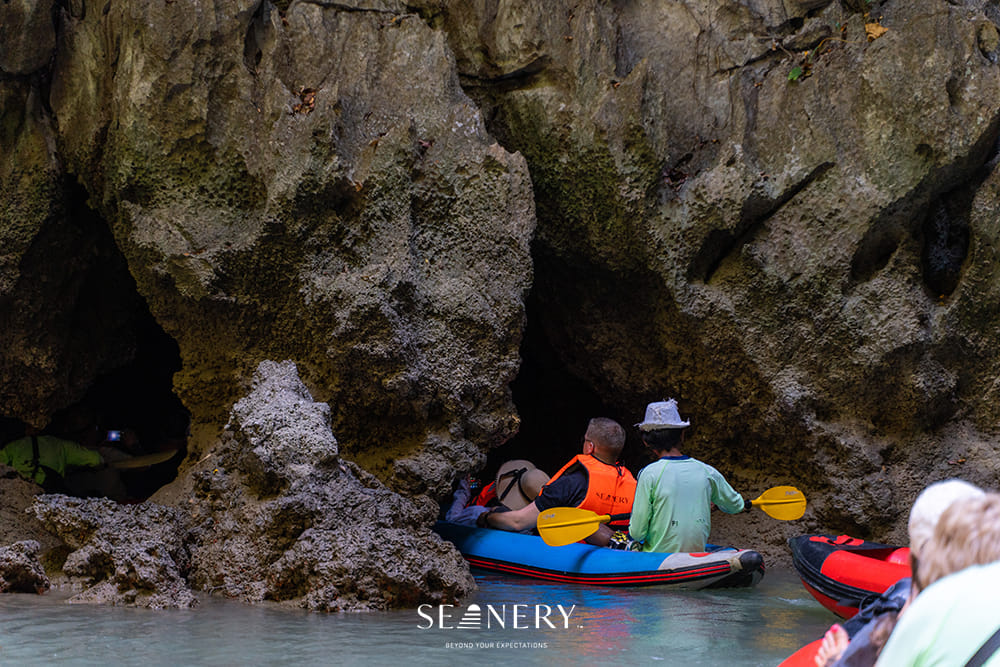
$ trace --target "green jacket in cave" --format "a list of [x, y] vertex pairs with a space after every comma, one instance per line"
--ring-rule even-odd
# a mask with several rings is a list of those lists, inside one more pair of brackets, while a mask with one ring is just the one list
[[35, 482], [47, 490], [62, 485], [67, 469], [73, 467], [98, 467], [103, 465], [103, 459], [97, 451], [91, 450], [71, 441], [47, 435], [29, 436], [10, 442], [0, 450], [0, 462], [13, 468], [25, 479]]

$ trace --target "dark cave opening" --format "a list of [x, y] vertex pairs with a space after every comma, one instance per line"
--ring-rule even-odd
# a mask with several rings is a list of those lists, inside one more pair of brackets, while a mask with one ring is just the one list
[[[89, 437], [90, 441], [80, 443], [93, 447], [95, 437], [105, 448], [109, 446], [137, 459], [156, 460], [168, 457], [152, 465], [120, 469], [120, 475], [124, 490], [122, 500], [135, 501], [144, 500], [160, 488], [176, 478], [178, 468], [185, 455], [191, 415], [172, 389], [172, 377], [181, 367], [179, 347], [154, 319], [146, 307], [136, 315], [136, 352], [132, 361], [97, 378], [80, 401], [54, 414], [51, 423], [52, 430], [59, 429], [77, 441]], [[95, 489], [85, 495], [99, 495]]]
[[600, 398], [584, 381], [574, 376], [563, 364], [546, 336], [541, 322], [530, 315], [521, 348], [521, 369], [511, 386], [513, 399], [521, 420], [519, 431], [510, 441], [489, 453], [486, 471], [492, 474], [504, 461], [512, 459], [528, 459], [551, 476], [574, 455], [578, 453], [590, 417], [604, 415], [607, 411]]
[[47, 423], [28, 425], [12, 414], [0, 414], [0, 446], [33, 434], [54, 436], [100, 452], [106, 465], [98, 470], [82, 467], [67, 471], [66, 480], [59, 480], [53, 489], [79, 496], [107, 496], [126, 503], [144, 500], [175, 477], [185, 454], [191, 416], [171, 387], [173, 376], [182, 366], [178, 345], [153, 318], [104, 219], [88, 206], [86, 190], [70, 178], [64, 188], [64, 218], [56, 223], [49, 235], [56, 241], [44, 243], [38, 254], [51, 258], [66, 237], [76, 239], [71, 250], [76, 267], [70, 275], [74, 287], [44, 305], [50, 309], [62, 308], [67, 314], [52, 321], [68, 322], [73, 332], [64, 352], [67, 377], [84, 378], [94, 369], [93, 361], [108, 358], [92, 347], [113, 341], [122, 348], [116, 363], [104, 363], [105, 370], [70, 396], [79, 399], [49, 413]]
[[503, 462], [515, 459], [527, 459], [551, 476], [581, 450], [583, 437], [590, 419], [596, 417], [609, 417], [619, 422], [626, 432], [626, 443], [622, 458], [623, 463], [634, 473], [648, 462], [643, 447], [633, 426], [633, 415], [623, 413], [610, 402], [615, 397], [603, 397], [587, 382], [576, 375], [562, 359], [546, 328], [552, 324], [546, 320], [545, 309], [533, 290], [526, 303], [527, 324], [521, 346], [521, 369], [511, 385], [512, 396], [521, 421], [518, 433], [505, 444], [489, 452], [486, 468], [481, 472], [483, 484], [490, 483]]

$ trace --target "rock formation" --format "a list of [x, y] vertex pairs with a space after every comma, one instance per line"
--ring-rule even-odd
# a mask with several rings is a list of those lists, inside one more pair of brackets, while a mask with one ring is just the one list
[[[564, 423], [564, 438], [520, 444], [556, 461], [573, 455], [580, 426], [555, 407], [594, 395], [607, 415], [634, 424], [647, 401], [675, 395], [694, 424], [686, 451], [710, 462], [748, 495], [783, 482], [803, 488], [812, 503], [804, 520], [789, 525], [742, 517], [718, 521], [718, 540], [757, 546], [780, 560], [788, 535], [825, 529], [902, 542], [908, 505], [926, 482], [955, 475], [995, 488], [997, 470], [1000, 189], [995, 165], [1000, 116], [1000, 10], [993, 1], [717, 0], [586, 2], [395, 0], [51, 3], [13, 0], [0, 5], [0, 416], [42, 424], [84, 397], [100, 379], [140, 355], [147, 319], [176, 342], [178, 359], [171, 386], [195, 420], [179, 481], [155, 500], [185, 508], [196, 534], [211, 514], [230, 545], [268, 516], [293, 516], [294, 536], [243, 546], [247, 553], [210, 568], [204, 539], [190, 539], [192, 585], [256, 599], [288, 595], [314, 608], [351, 608], [358, 597], [341, 583], [350, 545], [369, 557], [370, 540], [333, 531], [322, 508], [363, 502], [392, 554], [454, 557], [425, 532], [456, 474], [483, 468], [487, 453], [519, 432], [519, 414]], [[259, 363], [292, 361], [304, 389], [282, 389], [329, 406], [329, 427], [319, 441], [284, 440], [272, 450], [241, 409]], [[509, 386], [533, 358], [578, 383], [579, 397], [541, 389], [515, 407]], [[386, 592], [375, 605], [411, 604], [411, 584], [396, 578], [369, 586]], [[469, 583], [451, 571], [419, 594], [458, 595]], [[256, 500], [226, 516], [218, 500], [235, 490]], [[388, 507], [409, 518], [393, 524]]]
[[149, 503], [122, 505], [105, 498], [79, 499], [57, 494], [39, 495], [30, 510], [49, 532], [59, 537], [70, 549], [61, 568], [62, 573], [86, 588], [69, 600], [75, 602], [142, 606], [156, 609], [169, 608], [186, 608], [196, 604], [196, 599], [186, 582], [190, 556], [184, 528], [184, 516], [176, 509]]
[[[538, 210], [534, 296], [548, 337], [566, 365], [634, 417], [646, 401], [674, 393], [696, 424], [690, 449], [728, 470], [741, 470], [740, 489], [788, 480], [810, 491], [816, 528], [862, 531], [905, 539], [898, 529], [912, 498], [926, 480], [962, 474], [990, 486], [997, 482], [992, 443], [997, 423], [995, 331], [995, 164], [998, 127], [997, 8], [993, 3], [703, 2], [570, 4], [542, 15], [523, 2], [455, 16], [449, 30], [462, 77], [505, 145], [527, 156]], [[975, 450], [976, 470], [955, 469], [953, 464]], [[466, 24], [479, 25], [479, 42], [461, 41]]]
[[24, 540], [8, 546], [0, 547], [0, 592], [42, 593], [50, 588], [50, 582], [38, 557], [41, 546], [36, 540]]
[[84, 589], [70, 601], [167, 608], [195, 606], [194, 589], [249, 602], [275, 601], [321, 611], [347, 611], [455, 601], [476, 587], [458, 552], [427, 528], [437, 513], [436, 507], [422, 507], [390, 491], [375, 478], [340, 458], [327, 404], [312, 401], [293, 363], [263, 362], [255, 374], [252, 392], [237, 402], [221, 442], [192, 467], [184, 481], [163, 492], [156, 501], [124, 506], [106, 499], [77, 499], [59, 495], [39, 495], [30, 511], [69, 547], [61, 573]]

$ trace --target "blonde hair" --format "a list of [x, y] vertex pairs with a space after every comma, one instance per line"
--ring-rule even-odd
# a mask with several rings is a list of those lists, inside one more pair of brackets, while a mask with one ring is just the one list
[[983, 496], [984, 490], [961, 479], [949, 479], [931, 484], [920, 493], [912, 505], [908, 522], [908, 530], [911, 552], [920, 558], [925, 546], [932, 536], [940, 516], [952, 503], [960, 499]]
[[951, 503], [941, 515], [932, 535], [921, 552], [913, 581], [922, 589], [947, 575], [973, 565], [990, 563], [1000, 559], [1000, 493], [987, 493], [982, 496], [961, 499]]

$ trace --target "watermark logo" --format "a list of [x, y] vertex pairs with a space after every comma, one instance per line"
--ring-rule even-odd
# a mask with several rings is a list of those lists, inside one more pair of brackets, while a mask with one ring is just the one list
[[568, 629], [571, 617], [576, 606], [537, 604], [532, 605], [524, 604], [480, 605], [472, 603], [464, 611], [453, 605], [443, 604], [437, 605], [423, 604], [416, 609], [420, 620], [417, 626], [421, 629], [455, 630], [512, 629], [516, 630], [541, 629]]

